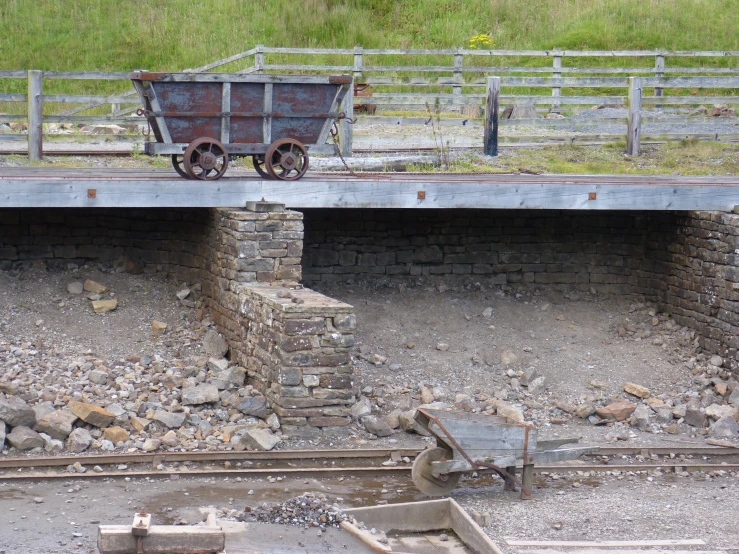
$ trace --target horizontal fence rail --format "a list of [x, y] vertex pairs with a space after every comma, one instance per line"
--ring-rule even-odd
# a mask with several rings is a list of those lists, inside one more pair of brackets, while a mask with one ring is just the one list
[[[224, 71], [247, 74], [283, 72], [316, 73], [350, 73], [361, 86], [353, 101], [354, 107], [366, 112], [385, 111], [463, 111], [477, 106], [478, 114], [452, 121], [439, 120], [442, 125], [481, 125], [486, 128], [485, 145], [492, 143], [489, 127], [492, 121], [489, 106], [499, 106], [500, 111], [508, 104], [530, 104], [545, 112], [569, 112], [576, 108], [612, 105], [628, 109], [623, 118], [609, 119], [624, 128], [613, 140], [623, 140], [626, 135], [629, 152], [638, 153], [641, 123], [657, 122], [684, 126], [700, 121], [702, 131], [693, 133], [661, 133], [662, 137], [712, 137], [716, 140], [734, 140], [734, 134], [725, 132], [727, 118], [688, 118], [684, 109], [705, 104], [739, 105], [739, 51], [618, 51], [419, 49], [367, 49], [287, 48], [259, 46], [184, 72]], [[131, 115], [140, 107], [138, 97], [128, 84], [129, 72], [0, 70], [0, 111], [15, 112], [0, 115], [0, 143], [26, 141], [31, 158], [41, 157], [43, 140], [91, 140], [82, 136], [48, 134], [49, 125], [121, 125], [134, 132], [146, 124], [144, 118]], [[121, 81], [121, 92], [110, 94], [66, 94], [62, 92], [43, 93], [44, 81]], [[498, 120], [496, 128], [523, 124], [533, 128], [573, 130], [595, 124], [586, 120], [538, 118], [519, 121]], [[621, 59], [625, 67], [588, 67], [599, 58]], [[25, 78], [28, 91], [22, 94], [17, 87], [3, 90], [3, 83]], [[399, 124], [428, 125], [428, 118], [390, 118]], [[491, 101], [489, 80], [492, 75], [498, 79], [496, 98]], [[724, 127], [715, 133], [706, 133], [704, 128], [720, 120]], [[126, 135], [127, 140], [137, 144], [154, 138]], [[342, 125], [347, 143], [351, 144], [351, 125]], [[382, 121], [360, 114], [358, 124]], [[27, 108], [2, 110], [2, 106], [25, 104]], [[641, 112], [650, 106], [663, 111], [659, 114]], [[106, 135], [105, 141], [119, 141], [123, 138]], [[634, 68], [649, 59], [654, 65]], [[694, 66], [705, 61], [721, 66]], [[11, 124], [27, 124], [27, 132]], [[109, 105], [109, 114], [98, 113]], [[433, 58], [418, 62], [413, 57]], [[550, 137], [554, 141], [563, 141], [562, 137]], [[524, 137], [509, 137], [512, 142]], [[340, 57], [345, 63], [334, 63]], [[315, 63], [305, 62], [317, 58]]]

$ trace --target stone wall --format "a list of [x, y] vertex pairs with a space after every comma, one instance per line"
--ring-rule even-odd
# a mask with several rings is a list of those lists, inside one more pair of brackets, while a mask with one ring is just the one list
[[272, 207], [278, 211], [253, 211], [242, 209], [90, 209], [50, 210], [46, 209], [0, 210], [0, 269], [11, 269], [42, 260], [49, 268], [62, 268], [95, 260], [113, 266], [124, 257], [130, 271], [161, 272], [181, 281], [201, 284], [206, 305], [212, 313], [214, 321], [229, 343], [232, 359], [248, 369], [251, 381], [265, 394], [287, 425], [339, 426], [348, 424], [348, 406], [354, 402], [350, 348], [353, 344], [354, 315], [353, 307], [300, 287], [303, 227], [302, 213]]
[[672, 235], [651, 255], [658, 260], [657, 266], [664, 271], [653, 276], [651, 291], [658, 291], [653, 297], [679, 323], [696, 329], [699, 334], [700, 345], [707, 351], [718, 354], [728, 360], [731, 368], [739, 370], [739, 215], [719, 212], [690, 212], [676, 215]]
[[677, 322], [699, 330], [701, 344], [707, 351], [722, 355], [733, 368], [739, 366], [739, 215], [716, 212], [589, 212], [538, 210], [305, 210], [304, 282], [308, 284], [364, 279], [393, 283], [417, 284], [441, 282], [479, 282], [491, 285], [536, 285], [555, 284], [596, 290], [603, 293], [641, 295], [675, 317]]

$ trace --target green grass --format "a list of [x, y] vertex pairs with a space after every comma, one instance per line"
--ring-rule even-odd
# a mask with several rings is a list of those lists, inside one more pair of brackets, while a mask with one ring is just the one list
[[[684, 141], [652, 146], [643, 146], [641, 156], [633, 157], [624, 154], [625, 143], [610, 143], [600, 147], [561, 145], [538, 148], [504, 149], [496, 159], [469, 156], [456, 159], [451, 164], [448, 171], [464, 173], [503, 172], [513, 172], [528, 171], [538, 173], [583, 174], [726, 175], [739, 175], [739, 147], [734, 144], [689, 139]], [[412, 167], [408, 171], [443, 172], [447, 170], [428, 165]]]
[[645, 49], [650, 48], [739, 50], [739, 0], [482, 0], [255, 0], [138, 0], [131, 2], [104, 0], [3, 0], [0, 5], [0, 69], [106, 70], [172, 70], [193, 67], [242, 51], [260, 43], [273, 46], [318, 47], [391, 47], [442, 48], [468, 45], [470, 37], [482, 33], [490, 34], [496, 49]]

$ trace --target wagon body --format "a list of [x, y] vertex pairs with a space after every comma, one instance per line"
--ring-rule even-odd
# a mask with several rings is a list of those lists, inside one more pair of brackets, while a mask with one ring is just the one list
[[591, 447], [560, 448], [578, 439], [565, 439], [538, 441], [536, 429], [526, 424], [515, 422], [507, 417], [441, 410], [419, 408], [415, 416], [416, 422], [436, 438], [438, 447], [420, 454], [414, 465], [414, 481], [420, 490], [431, 495], [445, 494], [453, 488], [462, 473], [489, 470], [496, 471], [504, 477], [507, 491], [514, 488], [516, 467], [522, 467], [521, 493], [524, 499], [530, 498], [534, 464], [571, 460], [598, 449]]
[[290, 75], [260, 75], [193, 73], [167, 73], [136, 71], [131, 74], [131, 79], [144, 105], [143, 112], [157, 141], [146, 143], [145, 150], [147, 154], [183, 155], [189, 146], [199, 139], [221, 145], [226, 157], [245, 156], [261, 156], [262, 160], [272, 145], [279, 141], [293, 141], [312, 154], [337, 154], [336, 144], [326, 144], [333, 122], [342, 116], [340, 106], [352, 83], [352, 76]]

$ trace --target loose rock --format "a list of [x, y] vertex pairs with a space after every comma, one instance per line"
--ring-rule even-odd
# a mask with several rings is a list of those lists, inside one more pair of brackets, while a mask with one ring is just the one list
[[109, 289], [105, 286], [89, 279], [84, 282], [83, 287], [84, 291], [94, 293], [101, 294], [107, 292]]
[[274, 435], [271, 430], [267, 429], [249, 428], [243, 435], [245, 442], [255, 450], [268, 451], [273, 449], [281, 440], [279, 437]]
[[67, 438], [72, 431], [74, 422], [79, 418], [68, 410], [57, 410], [40, 419], [35, 426], [34, 429], [40, 433], [44, 433], [55, 439], [63, 441]]
[[207, 355], [222, 359], [228, 352], [228, 345], [224, 337], [214, 330], [209, 330], [203, 338], [203, 348]]
[[603, 419], [622, 421], [630, 417], [636, 408], [636, 405], [630, 402], [624, 400], [620, 400], [612, 403], [604, 407], [596, 409], [595, 414], [599, 417]]
[[82, 294], [84, 289], [83, 288], [83, 284], [80, 282], [72, 282], [67, 285], [67, 289], [69, 294], [78, 295]]
[[183, 405], [199, 405], [219, 401], [219, 397], [218, 388], [211, 384], [204, 384], [196, 387], [185, 389], [182, 392], [182, 399], [181, 401]]
[[268, 407], [266, 398], [262, 396], [252, 396], [245, 399], [237, 404], [236, 408], [244, 414], [248, 416], [258, 417], [263, 419], [267, 417], [268, 411]]
[[107, 313], [113, 311], [117, 308], [118, 303], [117, 299], [113, 299], [109, 300], [97, 300], [92, 302], [92, 306], [95, 313], [100, 313], [98, 314]]
[[631, 383], [626, 383], [624, 386], [624, 391], [628, 393], [643, 399], [649, 398], [650, 394], [650, 390], [646, 387], [637, 384]]
[[68, 408], [73, 414], [86, 423], [101, 428], [109, 426], [115, 418], [115, 414], [93, 404], [82, 402], [73, 401], [68, 403]]
[[385, 437], [392, 434], [392, 429], [386, 424], [384, 420], [376, 416], [370, 415], [363, 418], [362, 422], [366, 430], [370, 433], [380, 437]]
[[73, 453], [78, 453], [87, 449], [93, 443], [93, 438], [87, 430], [82, 428], [75, 428], [70, 434], [67, 440], [66, 445], [67, 450]]
[[16, 426], [6, 437], [6, 439], [11, 446], [19, 450], [29, 450], [35, 448], [42, 448], [44, 445], [44, 440], [36, 431], [24, 426]]
[[739, 436], [739, 425], [734, 417], [728, 416], [723, 416], [714, 423], [709, 429], [709, 433], [712, 437], [719, 438], [735, 438]]
[[187, 416], [184, 412], [169, 412], [162, 410], [156, 410], [154, 414], [153, 420], [156, 421], [169, 428], [177, 428], [182, 426]]
[[8, 397], [4, 397], [0, 396], [0, 420], [4, 421], [11, 427], [22, 426], [29, 427], [33, 427], [36, 422], [36, 415], [34, 411], [26, 402], [19, 398], [14, 396]]

